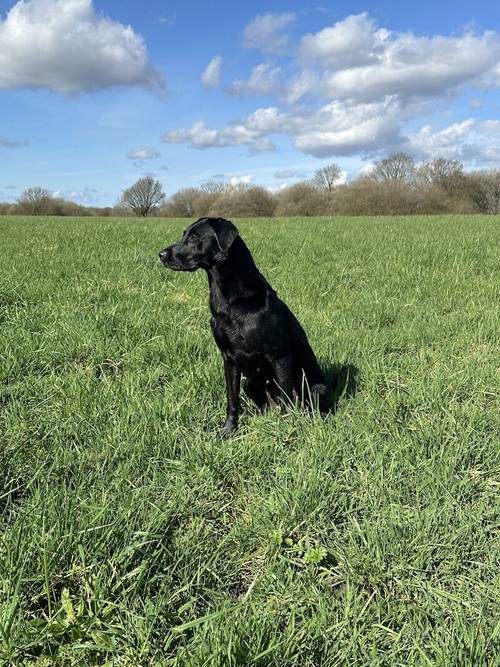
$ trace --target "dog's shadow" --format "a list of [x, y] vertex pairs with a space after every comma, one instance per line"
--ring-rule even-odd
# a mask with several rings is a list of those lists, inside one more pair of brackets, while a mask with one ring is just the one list
[[351, 364], [321, 364], [325, 377], [327, 392], [322, 402], [321, 409], [321, 413], [334, 414], [337, 412], [343, 401], [353, 398], [359, 390], [360, 373], [358, 368]]

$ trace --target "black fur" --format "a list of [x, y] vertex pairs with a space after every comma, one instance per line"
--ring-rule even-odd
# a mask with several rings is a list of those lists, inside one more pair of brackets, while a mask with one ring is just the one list
[[222, 430], [227, 434], [237, 429], [238, 424], [240, 381], [242, 373], [246, 379], [243, 386], [246, 395], [262, 409], [269, 403], [278, 402], [283, 406], [290, 403], [295, 395], [302, 401], [317, 403], [326, 393], [324, 377], [302, 327], [293, 314], [258, 270], [248, 248], [233, 223], [220, 218], [201, 218], [187, 228], [180, 241], [160, 252], [161, 261], [171, 270], [192, 271], [202, 268], [207, 272], [210, 291], [211, 326], [214, 337], [223, 357], [227, 396], [227, 418]]

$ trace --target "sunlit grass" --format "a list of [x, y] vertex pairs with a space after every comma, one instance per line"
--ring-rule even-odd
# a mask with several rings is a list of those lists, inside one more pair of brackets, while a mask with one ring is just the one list
[[337, 413], [326, 422], [308, 414], [245, 411], [238, 434], [223, 443], [216, 434], [225, 410], [222, 365], [208, 326], [207, 284], [204, 274], [179, 274], [163, 270], [156, 252], [178, 237], [187, 222], [178, 220], [0, 218], [0, 663], [8, 665], [325, 666], [351, 665], [474, 667], [495, 664], [498, 645], [498, 549], [494, 529], [499, 517], [498, 354], [499, 217], [442, 217], [421, 218], [289, 219], [236, 221], [261, 270], [300, 319], [326, 372], [340, 377]]

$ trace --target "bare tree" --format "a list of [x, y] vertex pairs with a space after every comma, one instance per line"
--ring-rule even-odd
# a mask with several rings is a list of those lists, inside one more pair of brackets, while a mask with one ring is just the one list
[[414, 160], [410, 156], [403, 152], [396, 152], [381, 160], [376, 162], [373, 171], [370, 176], [378, 181], [393, 182], [397, 182], [401, 183], [408, 182], [412, 179], [415, 169]]
[[337, 182], [342, 174], [342, 171], [339, 165], [332, 163], [317, 170], [314, 175], [312, 181], [313, 185], [319, 189], [331, 191], [334, 189]]
[[201, 192], [205, 194], [222, 194], [236, 192], [243, 192], [252, 187], [251, 183], [235, 179], [232, 179], [232, 181], [222, 180], [211, 178], [201, 184], [200, 187]]
[[219, 194], [227, 192], [231, 189], [230, 185], [227, 181], [211, 178], [201, 184], [200, 187], [201, 192], [209, 194]]
[[476, 207], [481, 213], [496, 214], [500, 214], [500, 169], [488, 171], [478, 172], [470, 176], [473, 185], [472, 194], [472, 199]]
[[146, 176], [141, 178], [133, 185], [123, 191], [120, 203], [122, 206], [131, 210], [137, 215], [145, 217], [160, 206], [164, 202], [165, 196], [160, 182], [151, 176]]
[[22, 192], [17, 201], [20, 211], [29, 215], [47, 215], [49, 211], [52, 199], [51, 194], [47, 189], [37, 186], [27, 188]]
[[160, 214], [170, 217], [193, 217], [195, 214], [194, 203], [200, 196], [200, 190], [196, 188], [184, 188], [172, 195], [163, 208]]
[[273, 194], [268, 189], [261, 187], [256, 186], [241, 190], [237, 190], [224, 193], [218, 196], [211, 206], [209, 212], [210, 216], [223, 217], [269, 217], [273, 216], [277, 202]]
[[442, 187], [449, 192], [453, 192], [459, 189], [460, 185], [464, 179], [463, 165], [460, 161], [441, 157], [437, 157], [419, 166], [415, 173], [418, 182], [424, 185], [436, 185]]

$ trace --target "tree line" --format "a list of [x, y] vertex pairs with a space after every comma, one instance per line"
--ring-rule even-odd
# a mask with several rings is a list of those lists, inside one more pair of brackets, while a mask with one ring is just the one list
[[167, 199], [163, 191], [161, 183], [152, 176], [144, 176], [124, 191], [115, 207], [88, 207], [51, 196], [49, 191], [39, 187], [27, 188], [14, 204], [0, 204], [0, 214], [49, 215], [98, 215], [102, 216], [121, 215], [180, 217], [196, 217], [209, 216], [232, 217], [344, 215], [372, 215], [466, 213], [500, 214], [500, 169], [467, 172], [460, 161], [439, 157], [417, 165], [411, 156], [399, 151], [374, 163], [372, 172], [346, 183], [341, 182], [342, 171], [339, 165], [331, 164], [317, 170], [312, 179], [301, 181], [275, 192], [260, 186], [209, 179], [198, 187], [183, 188]]

